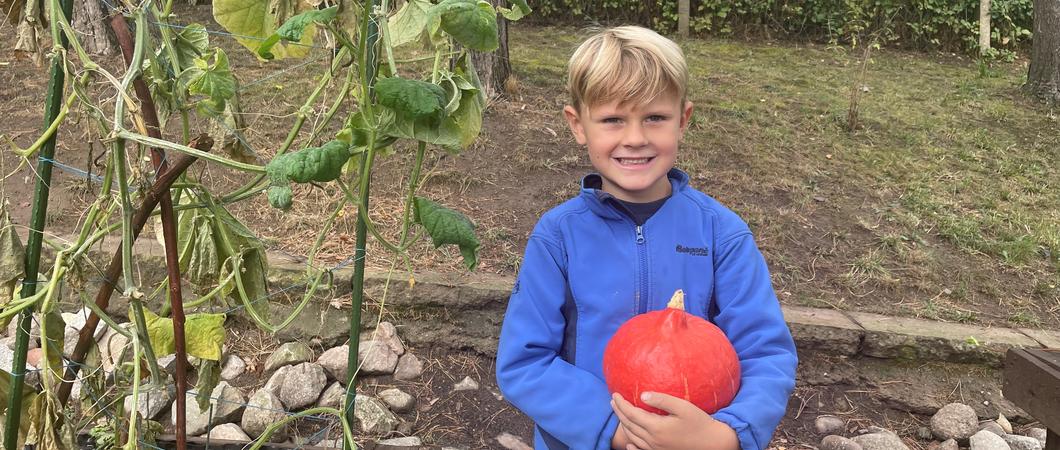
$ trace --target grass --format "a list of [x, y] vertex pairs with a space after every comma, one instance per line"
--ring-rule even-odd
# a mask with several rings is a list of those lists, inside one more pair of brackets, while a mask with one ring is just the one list
[[[690, 69], [690, 94], [697, 115], [678, 164], [693, 175], [695, 184], [733, 208], [751, 225], [778, 281], [778, 290], [795, 292], [794, 299], [889, 312], [881, 295], [907, 306], [903, 312], [959, 321], [992, 321], [1013, 324], [1057, 324], [1060, 304], [1060, 140], [1059, 113], [1024, 99], [1019, 93], [1027, 61], [992, 66], [984, 70], [973, 60], [942, 54], [919, 54], [885, 50], [872, 53], [859, 104], [861, 127], [849, 133], [845, 128], [850, 89], [855, 81], [861, 52], [805, 44], [755, 43], [715, 39], [682, 41]], [[565, 58], [579, 37], [572, 29], [519, 27], [511, 36], [513, 66], [527, 84], [536, 85], [562, 105]], [[868, 293], [875, 299], [852, 303], [843, 299]], [[927, 301], [942, 291], [946, 301]]]

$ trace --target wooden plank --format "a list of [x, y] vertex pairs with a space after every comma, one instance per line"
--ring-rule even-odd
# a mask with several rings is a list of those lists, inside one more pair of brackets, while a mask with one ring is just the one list
[[1041, 353], [1036, 354], [1024, 349], [1010, 349], [1007, 354], [1003, 376], [1004, 380], [1003, 389], [1003, 396], [1033, 416], [1050, 430], [1060, 430], [1060, 371], [1041, 359]]
[[1060, 349], [1032, 349], [1027, 352], [1045, 362], [1055, 369], [1060, 371]]

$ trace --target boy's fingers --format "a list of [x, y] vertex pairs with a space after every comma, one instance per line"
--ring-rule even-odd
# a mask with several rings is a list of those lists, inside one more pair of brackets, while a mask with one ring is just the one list
[[[620, 421], [621, 427], [625, 428], [626, 436], [632, 440], [638, 437], [642, 442], [644, 437], [648, 436], [647, 432], [643, 427], [629, 419], [627, 412], [630, 409], [634, 409], [635, 407], [619, 397], [619, 399], [612, 399], [612, 407]], [[626, 406], [622, 406], [618, 402], [624, 402]]]
[[645, 392], [641, 394], [641, 401], [648, 405], [667, 412], [672, 415], [681, 416], [687, 413], [689, 407], [699, 409], [688, 401], [668, 394], [656, 392]]

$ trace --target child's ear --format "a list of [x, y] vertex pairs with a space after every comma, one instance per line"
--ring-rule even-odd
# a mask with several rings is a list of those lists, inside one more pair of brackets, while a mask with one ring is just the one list
[[685, 101], [682, 110], [680, 128], [682, 135], [686, 131], [690, 121], [693, 111], [693, 105], [691, 101]]
[[580, 120], [579, 113], [577, 109], [570, 105], [566, 105], [563, 110], [564, 116], [576, 140], [579, 145], [585, 145], [587, 141], [585, 136], [585, 132]]

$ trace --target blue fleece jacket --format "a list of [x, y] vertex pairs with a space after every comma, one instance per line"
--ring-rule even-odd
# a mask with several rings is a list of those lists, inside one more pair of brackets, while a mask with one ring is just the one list
[[712, 198], [688, 186], [688, 176], [675, 168], [668, 173], [673, 195], [640, 227], [617, 208], [611, 195], [589, 187], [598, 175], [586, 176], [580, 195], [545, 213], [532, 231], [502, 326], [497, 359], [497, 382], [505, 398], [535, 421], [535, 449], [608, 449], [619, 422], [610, 405], [610, 394], [602, 376], [602, 356], [606, 344], [620, 326], [635, 315], [664, 308], [674, 290], [684, 289], [686, 311], [714, 322], [729, 337], [740, 359], [742, 385], [732, 404], [712, 416], [735, 429], [743, 450], [765, 449], [785, 411], [794, 383], [797, 360], [794, 344], [773, 291], [767, 267], [745, 222]]

